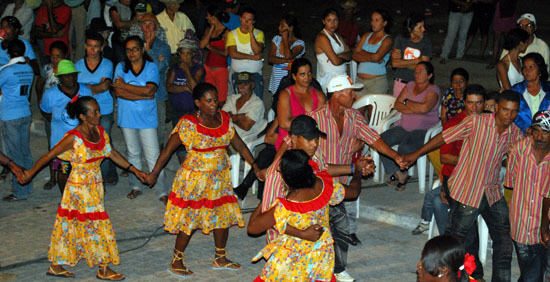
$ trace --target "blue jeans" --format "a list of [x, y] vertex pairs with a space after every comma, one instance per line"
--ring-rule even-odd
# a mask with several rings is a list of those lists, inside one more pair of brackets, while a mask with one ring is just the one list
[[435, 217], [436, 223], [438, 228], [439, 234], [444, 234], [445, 229], [447, 224], [449, 211], [448, 212], [449, 206], [443, 203], [440, 198], [441, 190], [441, 186], [437, 188], [429, 191], [425, 195], [424, 202], [422, 207], [421, 218], [425, 221], [431, 221], [432, 215], [436, 216]]
[[510, 235], [509, 210], [506, 201], [502, 198], [491, 206], [489, 204], [485, 195], [484, 195], [478, 208], [468, 206], [458, 202], [452, 209], [449, 219], [450, 233], [463, 242], [475, 223], [478, 216], [481, 214], [488, 226], [490, 236], [493, 241], [493, 254], [492, 259], [493, 263], [492, 278], [493, 282], [502, 281], [511, 282], [511, 265], [513, 244]]
[[[263, 99], [264, 83], [263, 76], [259, 73], [252, 73], [254, 80], [255, 85], [253, 90], [256, 95], [261, 99]], [[237, 72], [234, 72], [231, 76], [232, 87], [234, 91], [235, 94], [239, 93], [237, 86], [236, 81], [238, 74]]]
[[335, 264], [334, 273], [340, 273], [345, 271], [347, 263], [347, 255], [350, 241], [352, 240], [349, 237], [349, 227], [348, 220], [345, 207], [343, 203], [341, 203], [338, 205], [329, 207], [329, 218], [330, 230], [332, 234], [334, 242]]
[[[118, 182], [118, 175], [116, 171], [116, 167], [114, 163], [108, 157], [102, 162], [101, 167], [101, 173], [104, 181], [113, 182]], [[112, 113], [110, 114], [102, 115], [101, 117], [100, 124], [108, 135], [111, 136], [112, 127], [114, 122], [114, 114]], [[111, 144], [112, 147], [112, 141]]]
[[[24, 117], [12, 120], [2, 121], [2, 125], [3, 139], [6, 150], [5, 155], [15, 163], [26, 169], [30, 169], [32, 166], [32, 158], [30, 148], [30, 134], [31, 116]], [[25, 185], [20, 185], [14, 176], [12, 179], [12, 187], [14, 195], [19, 198], [27, 198], [30, 193], [32, 193], [32, 181]]]
[[[380, 135], [382, 140], [383, 140], [391, 147], [395, 145], [399, 145], [398, 149], [398, 153], [402, 155], [414, 152], [424, 144], [424, 138], [427, 131], [423, 130], [406, 131], [403, 127], [399, 126], [394, 126]], [[380, 158], [385, 170], [386, 174], [390, 175], [401, 169], [399, 167], [394, 160], [381, 154]]]
[[458, 34], [458, 40], [457, 47], [456, 58], [462, 58], [464, 55], [465, 46], [467, 38], [469, 28], [472, 21], [473, 16], [473, 12], [464, 13], [456, 12], [450, 12], [448, 22], [448, 28], [445, 40], [442, 49], [441, 58], [447, 59], [450, 52], [453, 46], [454, 41]]
[[547, 260], [548, 250], [544, 246], [540, 244], [528, 245], [513, 241], [515, 247], [521, 274], [518, 281], [523, 282], [532, 282], [543, 281], [544, 273], [547, 266]]

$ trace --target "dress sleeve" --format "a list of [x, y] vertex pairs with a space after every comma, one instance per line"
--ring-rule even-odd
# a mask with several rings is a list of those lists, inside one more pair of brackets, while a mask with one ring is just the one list
[[178, 134], [182, 144], [183, 145], [184, 145], [187, 151], [191, 150], [193, 146], [193, 142], [196, 132], [196, 125], [192, 122], [187, 119], [183, 118], [182, 118], [175, 127], [171, 134], [177, 133]]
[[[64, 152], [58, 156], [59, 159], [70, 162], [75, 160], [75, 154], [76, 150], [78, 147], [78, 142], [82, 143], [82, 140], [76, 136], [73, 136], [74, 139], [73, 144], [73, 148]], [[70, 135], [71, 134], [66, 134], [62, 140], [68, 135]]]
[[286, 230], [287, 225], [289, 216], [289, 211], [285, 209], [285, 207], [278, 201], [280, 200], [276, 200], [273, 206], [274, 206], [275, 210], [274, 212], [275, 224], [275, 228], [280, 234], [284, 234]]
[[341, 183], [339, 183], [334, 177], [333, 182], [333, 192], [330, 199], [329, 204], [334, 206], [340, 203], [344, 200], [345, 192], [345, 190]]

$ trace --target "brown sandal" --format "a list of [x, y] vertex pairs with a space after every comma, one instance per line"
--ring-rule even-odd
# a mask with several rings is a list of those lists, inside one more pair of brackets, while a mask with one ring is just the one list
[[[174, 249], [174, 255], [172, 260], [168, 269], [168, 272], [173, 275], [180, 278], [186, 278], [190, 277], [195, 274], [185, 265], [184, 257], [185, 258], [184, 252]], [[172, 268], [173, 264], [177, 261], [181, 261], [182, 265], [182, 268]]]
[[[222, 265], [217, 261], [222, 258], [226, 258], [226, 249], [224, 248], [217, 248], [216, 246], [215, 250], [216, 248], [215, 258], [213, 262], [212, 269], [219, 270], [227, 270], [236, 271], [242, 269], [242, 266], [238, 263], [227, 260], [228, 262], [224, 265]], [[220, 252], [224, 252], [222, 254], [218, 253]]]
[[404, 191], [406, 189], [406, 185], [408, 181], [410, 178], [410, 176], [407, 176], [404, 183], [398, 183], [395, 189], [397, 191]]
[[46, 274], [46, 275], [53, 276], [61, 278], [72, 278], [76, 276], [75, 274], [69, 271], [65, 270], [64, 269], [58, 272], [55, 272], [52, 267], [53, 266], [50, 266]]
[[[108, 265], [106, 264], [104, 265], [100, 265], [97, 273], [96, 278], [101, 280], [116, 281], [120, 281], [125, 279], [125, 277], [123, 274], [116, 272], [113, 269], [113, 274], [109, 275], [110, 276], [105, 276], [107, 271]], [[103, 268], [103, 274], [101, 275], [100, 276], [101, 268]]]
[[128, 195], [127, 193], [127, 198], [129, 199], [133, 199], [138, 198], [136, 197], [142, 194], [142, 192], [141, 191], [133, 189]]

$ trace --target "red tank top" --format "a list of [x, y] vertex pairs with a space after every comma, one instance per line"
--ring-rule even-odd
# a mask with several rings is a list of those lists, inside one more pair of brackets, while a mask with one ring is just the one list
[[[293, 118], [307, 113], [305, 109], [301, 104], [299, 100], [296, 96], [293, 85], [289, 87], [290, 94], [289, 98], [290, 100], [291, 114]], [[282, 142], [284, 138], [288, 135], [288, 131], [285, 130], [279, 127], [277, 140], [275, 145], [277, 150]], [[313, 106], [313, 110], [317, 109], [318, 105], [318, 99], [315, 88], [311, 86], [312, 90]]]

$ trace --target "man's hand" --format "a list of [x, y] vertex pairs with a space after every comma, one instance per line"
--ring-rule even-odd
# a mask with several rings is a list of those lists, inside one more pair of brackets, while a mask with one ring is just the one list
[[365, 157], [361, 157], [356, 161], [355, 165], [358, 166], [354, 169], [358, 169], [361, 170], [361, 174], [362, 176], [366, 176], [371, 174], [375, 172], [376, 166], [371, 156], [365, 156]]
[[265, 182], [266, 178], [266, 175], [267, 169], [261, 169], [257, 174], [256, 172], [256, 177], [257, 177], [259, 181], [264, 182]]
[[417, 160], [418, 156], [417, 156], [413, 153], [409, 153], [411, 154], [402, 155], [401, 158], [401, 164], [398, 163], [402, 169], [407, 169]]
[[444, 189], [441, 189], [440, 198], [442, 202], [443, 203], [447, 205], [450, 205], [448, 201], [447, 202], [447, 197], [446, 193]]

